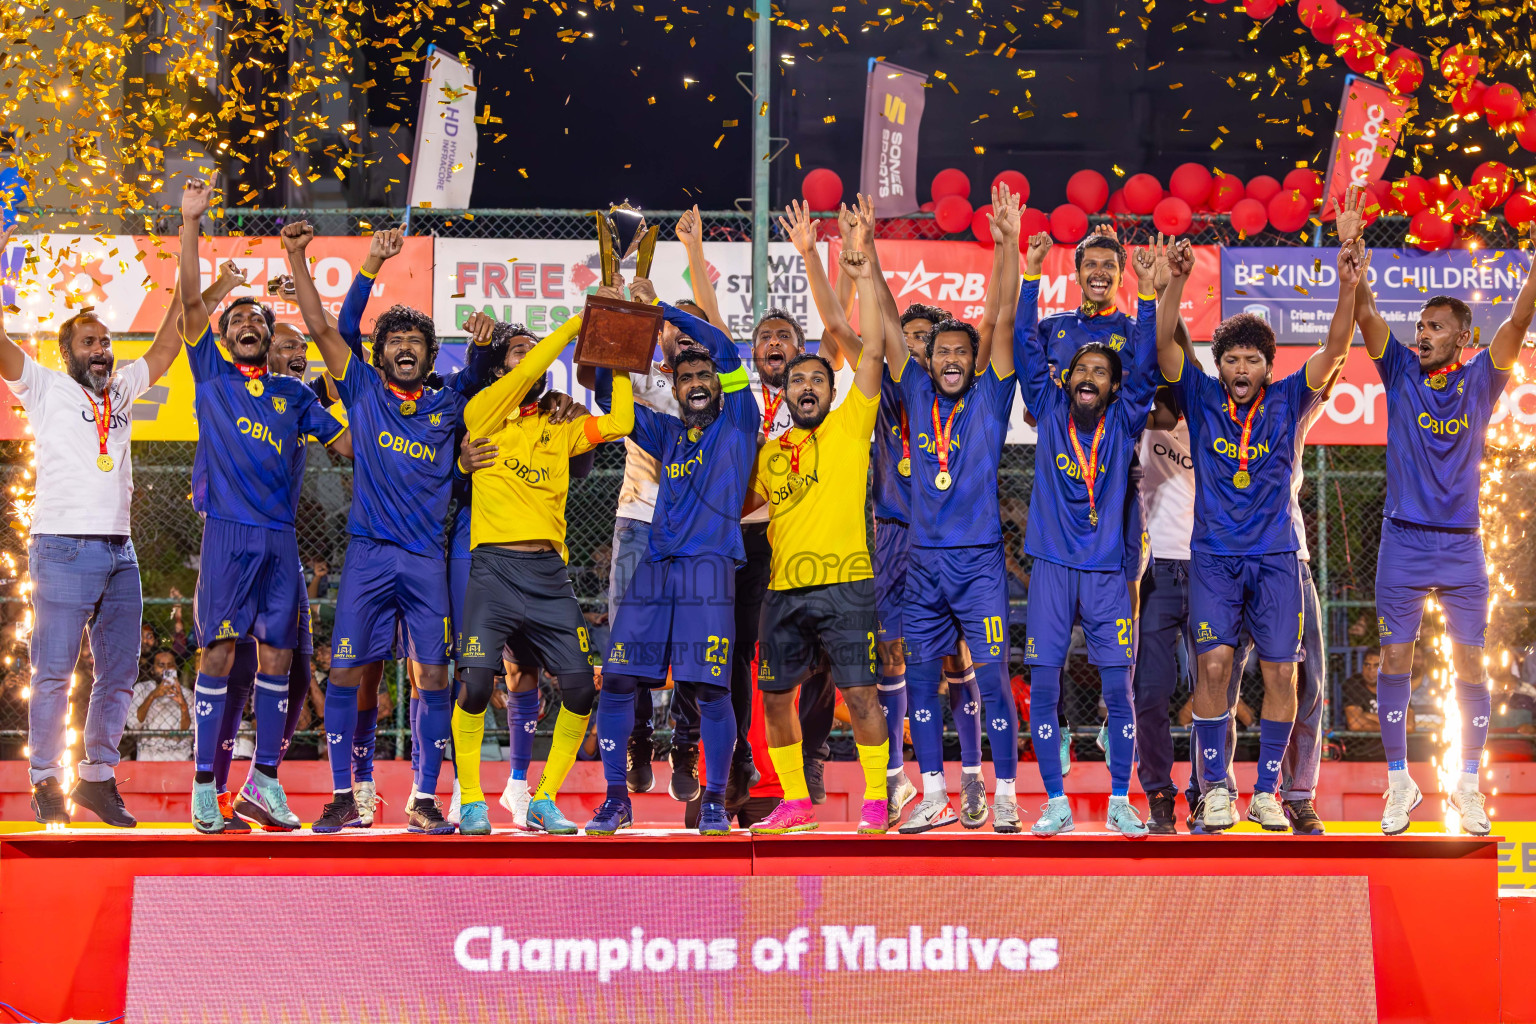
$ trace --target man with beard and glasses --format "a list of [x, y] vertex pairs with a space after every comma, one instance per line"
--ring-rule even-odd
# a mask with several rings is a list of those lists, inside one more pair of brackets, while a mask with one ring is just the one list
[[1099, 340], [1083, 342], [1056, 379], [1035, 324], [1041, 268], [1053, 240], [1043, 231], [1030, 239], [1015, 325], [1015, 356], [1023, 396], [1037, 423], [1034, 485], [1030, 500], [1026, 550], [1034, 559], [1029, 592], [1025, 661], [1031, 672], [1029, 721], [1032, 735], [1045, 755], [1037, 759], [1048, 800], [1030, 833], [1050, 837], [1075, 829], [1054, 742], [1062, 678], [1074, 625], [1082, 624], [1092, 663], [1098, 668], [1107, 716], [1107, 745], [1111, 784], [1107, 828], [1134, 840], [1149, 833], [1128, 800], [1135, 732], [1131, 685], [1133, 609], [1123, 580], [1125, 531], [1141, 527], [1132, 521], [1125, 492], [1131, 485], [1130, 464], [1147, 422], [1157, 384], [1156, 298], [1153, 292], [1154, 251], [1139, 249], [1133, 263], [1138, 283], [1138, 315], [1121, 350]]
[[1246, 816], [1262, 826], [1286, 828], [1286, 817], [1276, 797], [1280, 768], [1297, 712], [1296, 664], [1301, 656], [1304, 614], [1297, 531], [1291, 512], [1291, 491], [1305, 420], [1322, 401], [1328, 382], [1346, 357], [1354, 329], [1354, 286], [1370, 261], [1362, 246], [1345, 246], [1339, 253], [1340, 296], [1325, 344], [1298, 370], [1277, 382], [1271, 380], [1275, 340], [1269, 324], [1249, 313], [1224, 319], [1213, 332], [1212, 354], [1218, 367], [1216, 379], [1191, 365], [1176, 336], [1181, 297], [1194, 263], [1193, 247], [1183, 239], [1167, 250], [1170, 282], [1158, 305], [1158, 361], [1188, 421], [1197, 484], [1189, 600], [1197, 653], [1192, 735], [1206, 787], [1200, 826], [1206, 831], [1223, 831], [1236, 823], [1233, 795], [1227, 788], [1225, 750], [1229, 717], [1227, 693], [1237, 643], [1244, 627], [1253, 638], [1264, 680], [1258, 776]]
[[[1017, 714], [1007, 673], [1009, 613], [997, 481], [1015, 391], [1013, 347], [994, 343], [987, 367], [977, 367], [981, 341], [975, 326], [949, 319], [935, 325], [927, 341], [927, 367], [909, 355], [904, 338], [885, 331], [885, 346], [891, 380], [900, 386], [903, 404], [911, 418], [911, 548], [902, 610], [913, 741], [923, 776], [923, 798], [900, 831], [910, 835], [957, 822], [948, 798], [942, 761], [942, 709], [939, 689], [943, 659], [964, 639], [974, 662], [998, 785], [991, 814], [996, 832], [1020, 831], [1015, 788], [1017, 760]], [[1011, 337], [1019, 282], [1019, 199], [1002, 186], [996, 191], [990, 229], [1002, 256], [998, 337]]]
[[[1391, 836], [1405, 831], [1422, 794], [1407, 770], [1407, 713], [1412, 690], [1410, 676], [1425, 598], [1433, 593], [1445, 613], [1461, 726], [1461, 774], [1448, 798], [1465, 832], [1484, 836], [1492, 830], [1477, 780], [1492, 711], [1483, 658], [1490, 589], [1480, 531], [1480, 470], [1488, 424], [1522, 349], [1536, 302], [1536, 276], [1528, 273], [1506, 320], [1497, 329], [1486, 351], [1464, 359], [1464, 350], [1473, 340], [1470, 311], [1463, 301], [1442, 294], [1427, 299], [1418, 315], [1413, 346], [1400, 345], [1376, 307], [1374, 296], [1363, 276], [1356, 285], [1354, 315], [1386, 391], [1388, 418], [1386, 492], [1375, 588], [1382, 661], [1377, 687], [1381, 732], [1389, 778], [1381, 830]], [[1357, 239], [1363, 223], [1358, 203], [1347, 202], [1337, 224], [1341, 239]]]
[[[88, 308], [59, 325], [58, 344], [63, 372], [45, 368], [0, 331], [0, 374], [31, 421], [36, 448], [36, 482], [27, 550], [34, 624], [29, 638], [30, 684], [28, 743], [34, 819], [45, 825], [69, 825], [71, 800], [115, 827], [135, 826], [118, 792], [113, 774], [137, 676], [143, 606], [139, 567], [129, 533], [133, 486], [130, 441], [133, 403], [165, 373], [180, 346], [175, 323], [179, 302], [173, 297], [165, 318], [144, 357], [116, 366], [108, 327]], [[69, 687], [87, 628], [95, 665], [84, 732], [85, 759], [72, 768], [78, 781], [65, 790]], [[0, 231], [0, 253], [8, 247], [10, 231]]]
[[[693, 690], [698, 700], [706, 782], [697, 826], [703, 835], [725, 835], [730, 829], [725, 793], [737, 731], [732, 695], [737, 570], [744, 561], [740, 514], [756, 454], [761, 420], [734, 342], [715, 326], [662, 302], [665, 319], [708, 351], [678, 351], [673, 364], [674, 393], [681, 416], [670, 417], [641, 406], [635, 409], [634, 441], [663, 467], [646, 561], [640, 562], [617, 606], [598, 708], [598, 732], [607, 789], [606, 798], [586, 828], [588, 835], [611, 835], [632, 823], [632, 808], [626, 781], [626, 745], [634, 726], [635, 691], [641, 686], [660, 687], [670, 668], [675, 687]], [[630, 290], [640, 301], [657, 302], [650, 282], [637, 278]]]
[[875, 684], [877, 617], [865, 522], [871, 438], [878, 410], [883, 363], [884, 326], [870, 262], [861, 251], [844, 250], [840, 260], [843, 271], [858, 282], [861, 320], [872, 339], [860, 356], [852, 393], [833, 410], [835, 388], [831, 364], [819, 355], [804, 354], [791, 361], [786, 373], [785, 401], [795, 426], [759, 450], [748, 507], [766, 504], [771, 508], [772, 571], [762, 616], [758, 687], [762, 691], [769, 756], [785, 796], [767, 818], [751, 826], [754, 832], [774, 834], [811, 830], [817, 826], [805, 778], [797, 689], [824, 660], [847, 706], [866, 783], [859, 832], [878, 834], [888, 830], [887, 729]]
[[275, 319], [271, 309], [246, 296], [227, 306], [218, 323], [233, 363], [217, 347], [200, 290], [199, 249], [200, 220], [214, 194], [207, 183], [190, 179], [183, 190], [180, 264], [181, 328], [196, 387], [195, 408], [201, 432], [192, 472], [192, 500], [204, 523], [195, 606], [195, 623], [201, 655], [194, 693], [195, 759], [192, 812], [194, 828], [205, 834], [220, 834], [225, 827], [213, 771], [237, 640], [249, 634], [259, 643], [255, 684], [256, 740], [252, 771], [235, 802], [235, 811], [271, 830], [291, 830], [300, 826], [276, 777], [287, 715], [292, 659], [298, 644], [303, 581], [294, 523], [303, 468], [297, 452], [310, 435], [347, 452], [347, 431], [297, 378], [269, 374], [268, 357]]
[[296, 298], [307, 328], [334, 379], [356, 437], [350, 536], [333, 629], [332, 672], [326, 694], [325, 718], [335, 800], [353, 801], [351, 754], [358, 716], [358, 685], [375, 676], [374, 665], [392, 656], [397, 636], [412, 667], [422, 703], [418, 723], [420, 751], [407, 830], [443, 836], [456, 830], [437, 805], [435, 792], [451, 731], [452, 703], [448, 665], [452, 631], [443, 531], [451, 495], [457, 432], [465, 403], [484, 378], [480, 346], [471, 346], [464, 369], [439, 390], [425, 385], [439, 349], [431, 316], [398, 304], [379, 316], [373, 328], [372, 366], [365, 366], [327, 319], [304, 253], [315, 232], [306, 221], [286, 225], [281, 233], [296, 286]]

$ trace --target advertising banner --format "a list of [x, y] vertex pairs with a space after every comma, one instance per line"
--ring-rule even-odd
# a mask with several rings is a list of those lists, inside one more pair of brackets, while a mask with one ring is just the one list
[[415, 154], [410, 170], [407, 205], [413, 208], [460, 209], [469, 208], [477, 163], [477, 130], [475, 119], [474, 66], [461, 63], [449, 53], [432, 45], [427, 52], [427, 73], [423, 81], [416, 127]]
[[877, 217], [892, 217], [910, 214], [919, 210], [917, 179], [919, 130], [925, 103], [926, 75], [871, 58], [867, 79], [861, 164], [860, 192], [873, 198]]
[[[1146, 1023], [1198, 1020], [1281, 1021], [1315, 1019], [1317, 1006], [1341, 1024], [1377, 1019], [1366, 877], [1189, 876], [992, 877], [978, 901], [975, 878], [820, 877], [504, 876], [480, 877], [140, 877], [135, 881], [125, 1020], [222, 1020], [228, 1016], [228, 992], [207, 983], [213, 965], [247, 963], [264, 949], [260, 933], [187, 907], [258, 905], [284, 923], [282, 984], [268, 986], [241, 1010], [242, 1021], [352, 1020], [453, 1021], [457, 1024], [566, 1021], [855, 1022], [910, 1020], [933, 1024], [1134, 1019]], [[1214, 971], [1192, 987], [1187, 972], [1167, 970], [1168, 949], [1241, 947], [1264, 935], [1264, 986], [1239, 971]], [[392, 955], [352, 958], [339, 982], [335, 948], [387, 948]]]
[[1397, 95], [1382, 85], [1352, 74], [1346, 76], [1327, 173], [1323, 220], [1334, 219], [1348, 187], [1373, 185], [1382, 180], [1386, 166], [1396, 147], [1403, 126], [1413, 106], [1413, 100]]

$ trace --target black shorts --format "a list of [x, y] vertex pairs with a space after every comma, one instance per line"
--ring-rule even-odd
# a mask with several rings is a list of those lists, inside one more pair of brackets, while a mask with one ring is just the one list
[[465, 598], [465, 623], [461, 631], [457, 661], [460, 666], [500, 670], [503, 653], [510, 653], [518, 666], [540, 665], [555, 676], [590, 672], [594, 663], [585, 621], [573, 591], [567, 566], [556, 551], [527, 552], [483, 546], [473, 551]]
[[796, 687], [824, 653], [836, 685], [841, 688], [875, 684], [877, 617], [874, 580], [864, 580], [785, 590], [769, 590], [763, 603], [759, 644], [759, 688], [765, 692], [786, 692]]

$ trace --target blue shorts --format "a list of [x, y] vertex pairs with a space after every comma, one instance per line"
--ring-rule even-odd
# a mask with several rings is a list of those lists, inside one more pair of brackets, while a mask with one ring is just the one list
[[1133, 659], [1130, 595], [1122, 576], [1113, 572], [1083, 571], [1038, 558], [1034, 559], [1029, 592], [1025, 663], [1059, 667], [1066, 665], [1074, 623], [1081, 622], [1088, 647], [1090, 662], [1097, 667], [1129, 666]]
[[451, 625], [456, 650], [462, 642], [465, 618], [465, 597], [469, 580], [471, 560], [468, 556], [464, 558], [448, 558], [447, 563], [447, 573], [451, 614]]
[[350, 539], [342, 572], [333, 627], [332, 658], [335, 665], [360, 665], [386, 660], [393, 655], [398, 626], [404, 657], [425, 665], [447, 665], [452, 641], [451, 603], [444, 557], [412, 553], [397, 545], [354, 535]]
[[1383, 520], [1375, 581], [1375, 596], [1381, 645], [1412, 642], [1418, 638], [1425, 597], [1435, 595], [1444, 612], [1448, 633], [1454, 643], [1483, 648], [1488, 615], [1489, 587], [1480, 532], [1439, 529], [1388, 518]]
[[305, 587], [294, 529], [269, 529], [210, 517], [205, 518], [194, 606], [194, 620], [198, 647], [205, 648], [213, 642], [251, 636], [261, 643], [282, 650], [293, 650], [298, 646], [300, 626], [300, 599]]
[[302, 570], [300, 568], [299, 609], [299, 632], [297, 649], [303, 660], [307, 661], [312, 659], [314, 647], [313, 636], [313, 620], [306, 587], [303, 585]]
[[907, 524], [891, 520], [878, 520], [875, 524], [875, 540], [873, 556], [874, 585], [879, 642], [899, 641], [903, 636], [903, 621], [902, 608], [906, 586], [909, 549], [909, 528]]
[[1133, 471], [1126, 493], [1125, 536], [1122, 565], [1126, 582], [1138, 584], [1145, 573], [1150, 560], [1150, 542], [1145, 527], [1145, 507], [1140, 489], [1141, 470], [1138, 465]]
[[730, 686], [730, 657], [735, 638], [735, 595], [736, 563], [725, 555], [697, 555], [638, 563], [620, 600], [611, 627], [606, 671], [660, 681], [670, 667], [674, 681]]
[[910, 660], [920, 662], [937, 660], [955, 652], [958, 639], [965, 638], [973, 663], [1007, 662], [1009, 612], [1004, 551], [1000, 544], [949, 548], [913, 548], [909, 559], [902, 614], [905, 640]]
[[1189, 613], [1198, 655], [1220, 646], [1237, 647], [1244, 628], [1250, 633], [1260, 660], [1275, 663], [1300, 662], [1303, 618], [1302, 584], [1299, 560], [1295, 552], [1254, 556], [1228, 556], [1193, 551], [1190, 564]]

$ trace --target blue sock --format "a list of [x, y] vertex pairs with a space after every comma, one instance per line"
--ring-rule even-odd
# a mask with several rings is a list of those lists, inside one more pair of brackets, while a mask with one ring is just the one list
[[979, 767], [982, 761], [981, 744], [982, 731], [981, 716], [982, 700], [976, 678], [975, 666], [960, 675], [945, 673], [950, 707], [960, 746], [962, 765], [966, 767]]
[[195, 771], [199, 773], [211, 773], [219, 743], [219, 732], [227, 699], [228, 676], [215, 677], [199, 672], [195, 682], [193, 715], [195, 732]]
[[1385, 758], [1390, 770], [1407, 770], [1407, 728], [1406, 713], [1411, 701], [1412, 688], [1409, 673], [1394, 674], [1382, 671], [1378, 674], [1377, 687], [1378, 716]]
[[288, 751], [307, 697], [312, 676], [312, 653], [297, 651], [290, 669], [287, 710], [285, 715], [283, 736], [279, 764]]
[[605, 677], [596, 710], [596, 722], [608, 798], [629, 799], [626, 782], [628, 741], [635, 724], [636, 682], [633, 677], [625, 676]]
[[1487, 685], [1481, 682], [1467, 682], [1457, 678], [1455, 682], [1455, 692], [1461, 719], [1461, 731], [1460, 742], [1463, 772], [1473, 774], [1479, 771], [1482, 752], [1487, 740], [1491, 715], [1491, 698]]
[[909, 686], [909, 715], [913, 747], [920, 771], [926, 773], [943, 773], [943, 718], [939, 684], [942, 673], [942, 661], [908, 662], [907, 678]]
[[443, 760], [451, 736], [452, 690], [446, 687], [440, 690], [422, 690], [419, 727], [421, 756], [415, 777], [416, 792], [429, 796], [435, 794]]
[[975, 665], [976, 680], [981, 694], [981, 713], [985, 715], [995, 777], [1001, 780], [1014, 780], [1017, 774], [1018, 746], [1018, 714], [1007, 672], [1007, 663], [1000, 661]]
[[257, 662], [255, 641], [237, 642], [235, 658], [229, 674], [223, 714], [219, 732], [218, 746], [214, 756], [213, 768], [216, 791], [226, 793], [233, 752], [244, 710], [254, 684]]
[[704, 751], [706, 783], [703, 796], [706, 802], [723, 802], [736, 735], [736, 722], [728, 688], [712, 684], [699, 684], [699, 704], [701, 716], [700, 730]]
[[419, 769], [420, 758], [419, 722], [421, 707], [420, 697], [412, 696], [409, 702], [409, 719], [411, 746], [411, 767], [413, 778]]
[[889, 752], [888, 771], [900, 770], [903, 765], [904, 731], [903, 727], [907, 714], [907, 695], [905, 674], [892, 676], [882, 676], [878, 684], [878, 698], [887, 723]]
[[255, 678], [255, 708], [256, 742], [253, 763], [265, 767], [275, 767], [281, 758], [284, 727], [286, 720], [289, 689], [289, 680], [286, 673], [279, 675], [258, 673]]
[[538, 716], [540, 698], [537, 689], [510, 694], [508, 703], [509, 727], [509, 759], [511, 778], [515, 780], [526, 780], [531, 761], [534, 737]]
[[351, 751], [358, 715], [357, 698], [358, 688], [341, 686], [331, 681], [327, 687], [325, 698], [324, 719], [328, 755], [333, 779], [333, 790], [337, 792], [350, 791], [352, 759]]
[[1048, 799], [1065, 796], [1059, 749], [1057, 704], [1059, 699], [1061, 666], [1030, 665], [1030, 701], [1029, 714], [1032, 742], [1039, 770]]
[[1226, 772], [1225, 753], [1230, 712], [1214, 718], [1193, 717], [1192, 727], [1193, 741], [1198, 749], [1201, 779], [1208, 786], [1226, 786]]
[[1274, 794], [1278, 787], [1280, 768], [1294, 725], [1293, 721], [1275, 721], [1260, 719], [1260, 741], [1257, 776], [1254, 793]]
[[359, 782], [373, 781], [373, 774], [376, 745], [378, 713], [378, 707], [376, 703], [373, 708], [358, 710], [354, 742], [352, 746], [354, 779]]
[[1100, 668], [1102, 693], [1107, 713], [1106, 724], [1109, 768], [1111, 777], [1111, 795], [1117, 797], [1128, 796], [1130, 778], [1135, 752], [1135, 727], [1131, 688], [1131, 666]]

